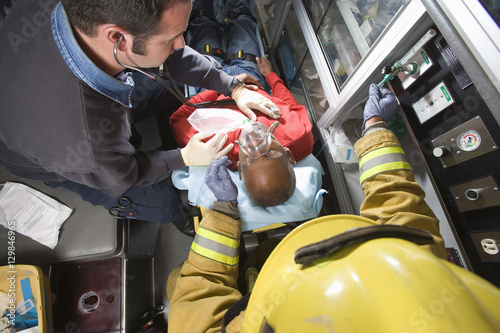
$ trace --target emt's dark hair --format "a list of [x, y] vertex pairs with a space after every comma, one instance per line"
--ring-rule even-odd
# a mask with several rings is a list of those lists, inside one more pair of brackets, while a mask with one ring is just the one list
[[164, 11], [173, 7], [176, 2], [187, 2], [192, 0], [61, 0], [62, 4], [67, 14], [70, 21], [74, 26], [85, 34], [91, 36], [95, 36], [97, 25], [108, 23], [114, 24], [124, 29], [129, 33], [134, 36], [134, 43], [132, 51], [137, 54], [144, 55], [144, 43], [152, 36], [158, 34], [159, 30], [159, 22]]
[[261, 191], [257, 193], [250, 193], [247, 189], [246, 192], [252, 202], [258, 206], [265, 207], [269, 207], [276, 206], [282, 204], [288, 200], [293, 194], [295, 190], [296, 186], [296, 178], [292, 163], [288, 163], [288, 166], [286, 172], [290, 180], [286, 187], [280, 188], [269, 188], [265, 191]]

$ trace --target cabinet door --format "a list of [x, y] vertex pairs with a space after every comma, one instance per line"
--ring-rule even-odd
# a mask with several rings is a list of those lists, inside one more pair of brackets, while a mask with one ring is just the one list
[[278, 65], [280, 74], [285, 84], [294, 94], [297, 99], [303, 100], [308, 107], [313, 120], [317, 120], [322, 116], [329, 105], [327, 100], [315, 66], [310, 55], [303, 33], [299, 24], [293, 7], [291, 7], [286, 18], [282, 35], [275, 50], [276, 62]]
[[342, 89], [343, 85], [376, 40], [401, 7], [410, 0], [302, 0], [308, 14], [335, 81], [338, 91]]
[[480, 0], [480, 2], [488, 12], [498, 25], [500, 25], [500, 5], [499, 1], [495, 0]]
[[265, 37], [269, 44], [273, 45], [280, 31], [281, 27], [281, 22], [283, 14], [287, 9], [290, 3], [290, 0], [255, 0], [255, 9], [261, 25], [264, 32]]

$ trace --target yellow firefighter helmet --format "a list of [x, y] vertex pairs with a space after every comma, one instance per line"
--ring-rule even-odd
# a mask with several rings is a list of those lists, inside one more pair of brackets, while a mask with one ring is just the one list
[[[336, 215], [317, 218], [298, 227], [282, 240], [267, 260], [258, 277], [245, 314], [242, 332], [327, 332], [358, 332], [500, 332], [500, 289], [476, 275], [456, 265], [441, 259], [410, 241], [385, 233], [387, 225], [379, 227], [371, 220], [357, 216], [345, 215]], [[349, 243], [350, 235], [365, 231], [369, 233], [373, 229], [379, 236], [366, 240], [366, 235], [353, 243]], [[344, 235], [339, 244], [334, 237], [333, 252], [327, 250], [332, 247], [332, 241], [327, 239], [326, 246], [321, 243], [311, 246], [307, 245], [337, 235]]]

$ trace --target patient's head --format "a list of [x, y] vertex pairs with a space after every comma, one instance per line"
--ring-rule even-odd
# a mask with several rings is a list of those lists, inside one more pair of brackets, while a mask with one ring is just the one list
[[267, 132], [267, 136], [264, 138], [265, 144], [258, 149], [249, 149], [248, 139], [246, 143], [240, 139], [240, 150], [238, 166], [240, 178], [243, 182], [246, 192], [253, 203], [259, 206], [267, 207], [279, 205], [285, 202], [293, 195], [296, 185], [295, 174], [292, 165], [296, 163], [291, 151], [287, 148], [282, 146], [280, 142], [273, 136], [271, 132]]

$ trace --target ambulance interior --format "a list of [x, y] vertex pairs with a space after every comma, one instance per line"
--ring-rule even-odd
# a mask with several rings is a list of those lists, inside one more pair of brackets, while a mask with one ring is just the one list
[[[500, 67], [495, 65], [500, 57], [500, 5], [495, 0], [252, 0], [255, 16], [258, 22], [262, 54], [272, 62], [275, 70], [300, 103], [306, 106], [312, 124], [315, 141], [312, 157], [316, 172], [306, 171], [303, 177], [313, 177], [312, 186], [303, 186], [314, 208], [311, 217], [300, 207], [286, 216], [286, 209], [273, 211], [263, 220], [249, 206], [243, 213], [249, 221], [241, 240], [240, 263], [260, 242], [270, 238], [280, 239], [299, 224], [314, 217], [332, 214], [358, 214], [363, 197], [359, 184], [359, 164], [352, 145], [360, 137], [359, 126], [370, 83], [383, 82], [399, 98], [400, 114], [389, 124], [400, 140], [418, 181], [426, 194], [426, 201], [438, 218], [450, 261], [481, 276], [500, 288], [500, 151]], [[60, 228], [57, 245], [51, 249], [21, 234], [16, 234], [15, 257], [7, 253], [8, 229], [0, 227], [0, 267], [13, 263], [39, 266], [50, 283], [53, 332], [132, 332], [152, 321], [167, 332], [168, 302], [165, 289], [168, 273], [188, 257], [192, 239], [182, 234], [172, 224], [157, 224], [144, 221], [116, 219], [102, 207], [93, 206], [67, 190], [50, 188], [42, 182], [19, 178], [0, 166], [0, 182], [19, 182], [42, 192], [71, 208], [73, 212]], [[154, 149], [162, 145], [161, 130], [165, 120], [158, 116], [136, 124], [143, 137], [143, 150]], [[187, 184], [181, 191], [185, 202], [197, 203], [199, 189]]]

